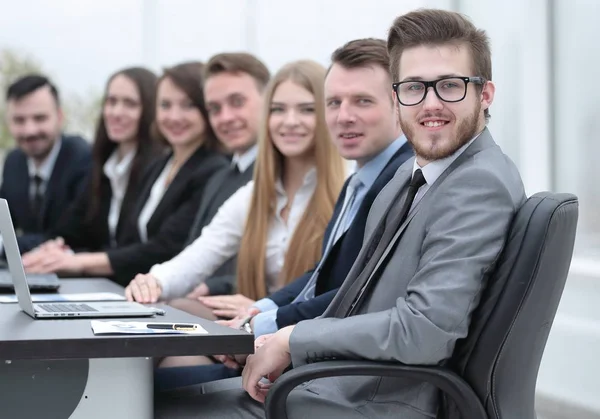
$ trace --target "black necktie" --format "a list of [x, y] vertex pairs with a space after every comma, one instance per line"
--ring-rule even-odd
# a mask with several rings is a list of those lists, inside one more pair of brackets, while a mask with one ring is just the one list
[[[420, 187], [424, 185], [426, 182], [421, 169], [417, 169], [414, 173], [410, 183], [405, 201], [400, 212], [388, 223], [388, 219], [392, 214], [391, 212], [387, 214], [386, 219], [381, 221], [370, 243], [366, 260], [369, 260], [372, 256], [380, 241], [386, 229], [386, 226], [395, 226], [394, 231], [404, 223], [410, 211], [413, 202]], [[394, 200], [398, 199], [397, 195]]]
[[43, 179], [39, 175], [35, 175], [31, 177], [31, 181], [33, 184], [33, 194], [31, 202], [31, 209], [32, 213], [36, 219], [39, 220], [41, 210], [43, 203], [43, 198], [42, 188]]
[[[363, 298], [376, 283], [378, 278], [376, 274], [375, 269], [399, 228], [405, 221], [410, 211], [411, 206], [420, 187], [426, 183], [422, 172], [419, 168], [415, 172], [411, 181], [403, 204], [400, 211], [395, 211], [395, 207], [391, 209], [380, 222], [370, 241], [366, 256], [363, 260], [362, 268], [360, 272], [346, 292], [346, 294], [341, 300], [334, 313], [334, 317], [347, 317], [354, 314], [356, 308], [358, 308]], [[404, 188], [397, 193], [392, 202], [397, 202], [404, 193]]]

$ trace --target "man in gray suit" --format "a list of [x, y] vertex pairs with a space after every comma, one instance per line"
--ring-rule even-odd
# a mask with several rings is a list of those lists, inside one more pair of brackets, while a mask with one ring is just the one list
[[[269, 388], [264, 379], [275, 381], [291, 363], [293, 367], [328, 359], [362, 359], [410, 364], [442, 364], [450, 358], [457, 340], [467, 335], [472, 313], [503, 246], [513, 217], [526, 198], [518, 170], [494, 142], [486, 124], [495, 89], [491, 79], [491, 56], [488, 37], [463, 16], [453, 12], [434, 10], [420, 10], [398, 17], [389, 32], [388, 45], [399, 117], [403, 131], [415, 149], [416, 157], [403, 165], [373, 203], [367, 221], [363, 246], [340, 290], [322, 317], [301, 322], [258, 340], [256, 353], [248, 357], [243, 373], [243, 391], [236, 382], [223, 380], [157, 400], [157, 418], [167, 417], [177, 411], [177, 417], [265, 417], [262, 405]], [[315, 380], [291, 392], [287, 405], [289, 418], [362, 418], [393, 417], [405, 419], [435, 418], [438, 391], [431, 385], [406, 379], [375, 377], [338, 377]]]

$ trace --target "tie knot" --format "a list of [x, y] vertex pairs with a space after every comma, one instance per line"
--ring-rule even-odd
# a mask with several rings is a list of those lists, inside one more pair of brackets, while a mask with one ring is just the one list
[[31, 177], [31, 178], [35, 185], [38, 186], [42, 184], [43, 180], [43, 179], [40, 175], [36, 174]]
[[422, 186], [426, 183], [426, 181], [421, 169], [417, 169], [414, 173], [413, 175], [410, 183], [410, 187], [416, 188], [420, 188]]
[[357, 174], [353, 174], [349, 182], [348, 187], [354, 190], [358, 189], [362, 183], [362, 182]]

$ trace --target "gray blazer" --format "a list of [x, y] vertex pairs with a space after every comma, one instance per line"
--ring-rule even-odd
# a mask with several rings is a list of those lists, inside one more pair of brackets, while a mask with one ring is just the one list
[[[370, 262], [365, 260], [366, 249], [377, 225], [388, 210], [392, 213], [403, 205], [402, 199], [392, 202], [397, 192], [408, 187], [414, 162], [412, 158], [399, 168], [395, 176], [377, 197], [368, 216], [363, 247], [340, 290], [322, 317], [300, 322], [292, 333], [290, 344], [293, 366], [329, 359], [362, 359], [398, 362], [408, 364], [441, 364], [451, 356], [457, 340], [466, 336], [472, 312], [477, 305], [488, 276], [502, 250], [511, 220], [526, 198], [520, 176], [514, 164], [495, 143], [487, 128], [444, 172], [415, 206], [408, 218], [397, 230], [387, 229]], [[371, 378], [339, 377], [315, 380], [295, 390], [288, 401], [288, 412], [303, 411], [298, 417], [322, 417], [346, 411], [365, 417], [398, 417], [404, 419], [435, 417], [437, 390], [430, 385], [405, 379], [375, 377]], [[367, 281], [374, 285], [356, 307], [356, 312], [348, 318], [349, 307]]]

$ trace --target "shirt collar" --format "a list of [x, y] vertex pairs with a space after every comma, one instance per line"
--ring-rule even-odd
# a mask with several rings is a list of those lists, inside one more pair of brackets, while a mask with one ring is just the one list
[[234, 153], [232, 160], [232, 165], [237, 165], [239, 172], [245, 172], [249, 168], [256, 159], [258, 150], [258, 145], [254, 144], [252, 147], [242, 154], [238, 153]]
[[28, 172], [30, 177], [37, 175], [43, 179], [43, 181], [48, 181], [51, 176], [52, 172], [60, 150], [62, 143], [61, 136], [55, 142], [50, 152], [46, 158], [39, 167], [36, 167], [34, 160], [31, 158], [27, 158]]
[[373, 158], [366, 163], [360, 168], [358, 168], [355, 175], [359, 178], [363, 186], [364, 186], [369, 190], [394, 154], [407, 142], [406, 136], [402, 135], [401, 136], [388, 145], [386, 148]]
[[462, 146], [450, 156], [442, 159], [433, 161], [422, 167], [419, 166], [416, 157], [413, 164], [413, 174], [417, 169], [421, 169], [427, 184], [427, 185], [431, 186], [452, 163], [481, 135], [481, 132], [468, 142]]
[[127, 153], [119, 162], [118, 157], [118, 149], [115, 149], [105, 163], [103, 167], [104, 174], [109, 178], [123, 176], [130, 168], [137, 151], [135, 147]]
[[[311, 186], [316, 185], [317, 179], [317, 172], [316, 167], [312, 167], [305, 175], [303, 181], [302, 187]], [[280, 178], [277, 178], [275, 185], [275, 189], [278, 195], [287, 195], [282, 182]]]

